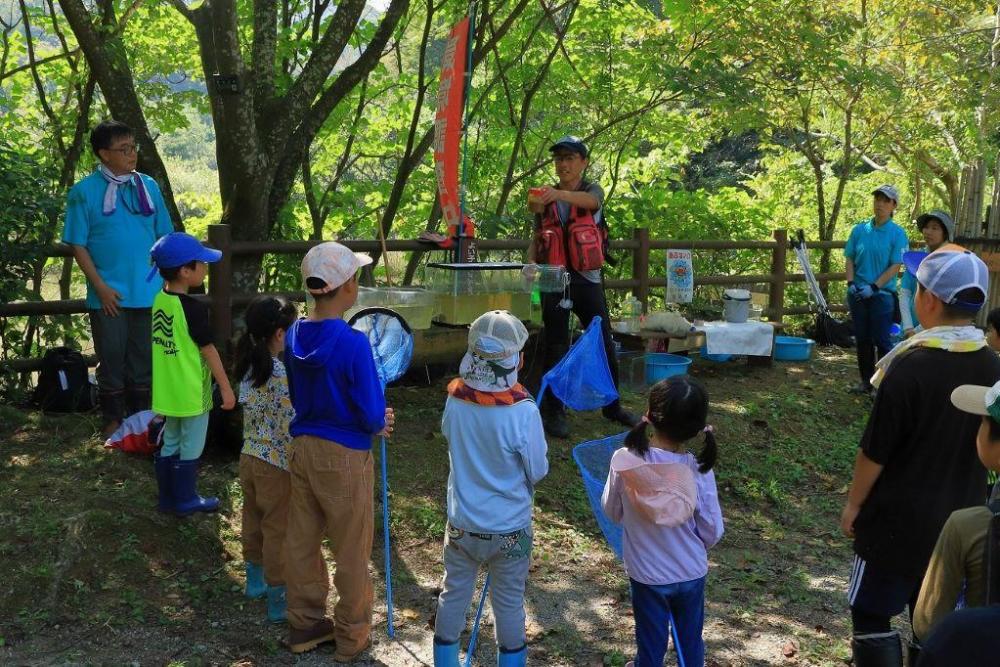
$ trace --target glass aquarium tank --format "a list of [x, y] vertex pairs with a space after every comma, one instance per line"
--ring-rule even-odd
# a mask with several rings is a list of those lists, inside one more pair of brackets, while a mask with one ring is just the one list
[[428, 263], [424, 272], [424, 287], [436, 297], [436, 321], [454, 325], [468, 325], [484, 312], [500, 309], [507, 310], [520, 319], [528, 321], [531, 317], [531, 284], [522, 277], [523, 264], [510, 262], [481, 262], [477, 263]]

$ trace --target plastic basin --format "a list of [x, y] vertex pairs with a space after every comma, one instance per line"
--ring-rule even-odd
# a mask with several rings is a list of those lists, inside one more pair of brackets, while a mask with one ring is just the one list
[[809, 360], [815, 343], [812, 339], [780, 335], [775, 337], [774, 356], [774, 360], [787, 361], [805, 361]]
[[728, 354], [709, 354], [707, 351], [707, 345], [703, 345], [700, 349], [699, 354], [700, 357], [716, 363], [722, 363], [730, 361], [734, 355]]
[[646, 353], [646, 383], [650, 385], [654, 384], [659, 381], [672, 376], [687, 374], [689, 367], [692, 364], [691, 359], [678, 355], [666, 353]]

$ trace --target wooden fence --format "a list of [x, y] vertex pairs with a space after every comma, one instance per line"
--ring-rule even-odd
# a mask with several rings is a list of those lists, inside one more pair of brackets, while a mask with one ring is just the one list
[[[649, 276], [650, 258], [652, 251], [671, 249], [685, 249], [711, 251], [754, 250], [770, 253], [770, 273], [755, 275], [695, 275], [695, 286], [729, 286], [755, 284], [768, 284], [769, 303], [763, 314], [773, 321], [781, 321], [785, 316], [807, 314], [811, 308], [803, 305], [785, 307], [785, 293], [787, 284], [806, 281], [803, 273], [787, 271], [789, 245], [787, 230], [774, 230], [772, 240], [685, 240], [651, 239], [647, 228], [636, 228], [632, 239], [611, 240], [611, 250], [627, 251], [632, 254], [631, 278], [605, 280], [605, 287], [611, 290], [630, 290], [647, 308], [651, 290], [666, 287], [666, 278]], [[251, 256], [261, 257], [268, 254], [301, 255], [320, 241], [280, 241], [250, 242], [232, 240], [229, 225], [210, 225], [207, 244], [222, 251], [223, 258], [209, 267], [208, 293], [204, 298], [210, 306], [213, 330], [219, 343], [225, 346], [233, 337], [233, 308], [243, 306], [259, 294], [233, 293], [232, 259], [236, 257]], [[0, 317], [59, 315], [86, 313], [84, 299], [50, 301], [20, 301], [0, 305]], [[479, 251], [526, 251], [529, 240], [477, 239]], [[387, 251], [428, 251], [428, 245], [408, 240], [387, 240]], [[382, 249], [378, 240], [346, 240], [340, 242], [357, 252], [376, 252]], [[41, 366], [38, 358], [3, 361], [7, 368], [21, 372], [35, 371]], [[844, 241], [810, 242], [810, 249], [839, 249], [844, 247]], [[48, 256], [67, 257], [72, 255], [69, 246], [58, 244], [49, 249]], [[845, 273], [816, 274], [821, 283], [845, 280]], [[304, 295], [300, 291], [280, 294], [301, 301]], [[831, 310], [844, 310], [840, 304], [831, 304]]]

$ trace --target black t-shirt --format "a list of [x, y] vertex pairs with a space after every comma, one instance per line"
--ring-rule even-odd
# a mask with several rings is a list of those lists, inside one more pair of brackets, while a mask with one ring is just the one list
[[211, 328], [208, 308], [204, 304], [187, 294], [163, 290], [168, 294], [177, 296], [180, 300], [184, 313], [188, 328], [189, 335], [199, 348], [213, 344], [214, 340]]
[[993, 606], [960, 610], [949, 614], [938, 624], [924, 643], [917, 667], [994, 667], [1000, 663], [1000, 606]]
[[869, 459], [884, 466], [855, 522], [855, 552], [875, 568], [887, 568], [902, 576], [918, 578], [923, 576], [938, 536], [949, 515], [955, 510], [985, 503], [986, 471], [977, 457], [975, 440], [982, 418], [958, 410], [951, 404], [950, 396], [954, 388], [962, 384], [993, 385], [1000, 377], [1000, 359], [987, 347], [974, 352], [954, 353], [939, 349], [919, 348], [894, 361], [880, 386], [860, 446]]

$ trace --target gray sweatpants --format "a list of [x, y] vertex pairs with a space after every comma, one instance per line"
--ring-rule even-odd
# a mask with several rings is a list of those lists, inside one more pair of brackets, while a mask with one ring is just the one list
[[524, 593], [530, 564], [533, 533], [531, 527], [505, 534], [471, 533], [448, 525], [444, 550], [445, 571], [443, 589], [439, 597], [435, 625], [435, 635], [441, 643], [456, 643], [466, 625], [466, 617], [475, 588], [479, 567], [484, 564], [490, 576], [490, 598], [494, 616], [497, 642], [502, 649], [509, 651], [520, 649], [526, 644], [525, 626]]

